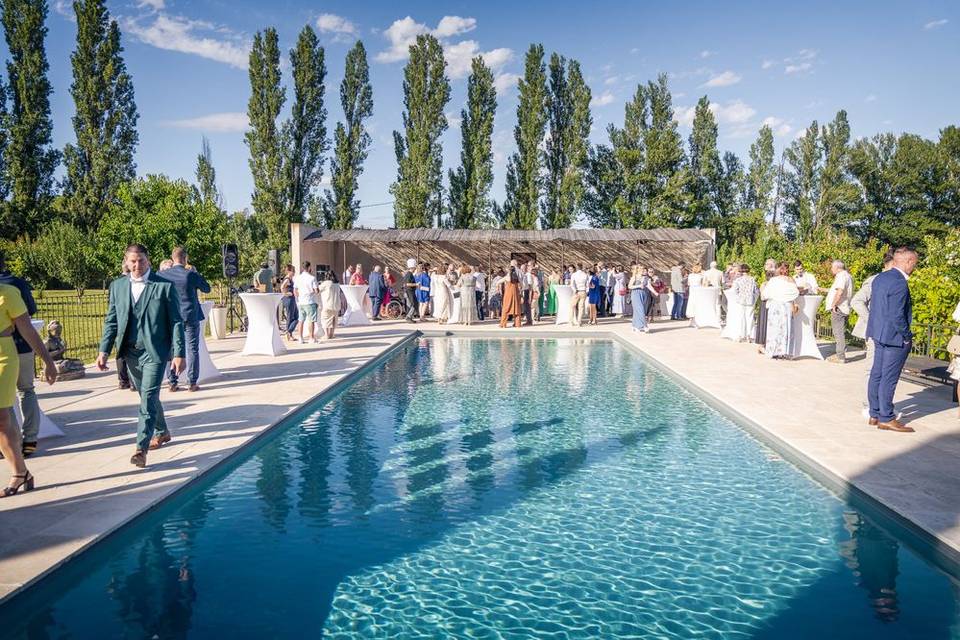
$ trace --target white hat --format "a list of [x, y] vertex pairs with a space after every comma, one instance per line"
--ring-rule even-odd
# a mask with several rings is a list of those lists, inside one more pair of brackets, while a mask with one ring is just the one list
[[413, 258], [411, 258], [407, 260], [406, 264], [407, 268], [412, 269], [416, 267], [416, 260]]

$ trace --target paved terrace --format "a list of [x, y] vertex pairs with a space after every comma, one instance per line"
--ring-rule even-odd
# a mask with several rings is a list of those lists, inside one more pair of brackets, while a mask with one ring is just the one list
[[[216, 465], [298, 407], [407, 337], [413, 329], [438, 330], [438, 324], [383, 323], [369, 327], [342, 329], [334, 341], [318, 345], [289, 345], [290, 351], [281, 357], [240, 356], [241, 338], [210, 342], [212, 355], [223, 376], [196, 393], [163, 391], [162, 398], [175, 440], [149, 456], [146, 470], [134, 469], [128, 461], [133, 449], [137, 395], [116, 389], [115, 372], [89, 372], [87, 378], [41, 389], [41, 406], [68, 433], [66, 437], [41, 441], [42, 452], [28, 461], [39, 485], [36, 491], [0, 501], [0, 602]], [[657, 322], [650, 334], [634, 334], [625, 321], [605, 321], [598, 329], [624, 338], [663, 366], [763, 430], [771, 437], [843, 484], [848, 482], [939, 539], [942, 552], [960, 558], [960, 424], [947, 387], [900, 382], [897, 405], [918, 432], [911, 435], [882, 432], [867, 426], [859, 411], [864, 379], [862, 358], [844, 367], [807, 359], [788, 363], [759, 357], [754, 346], [720, 339], [716, 329], [694, 330], [681, 323]], [[550, 324], [499, 331], [489, 322], [471, 327], [448, 327], [459, 334], [498, 331], [498, 336], [544, 335], [558, 330]]]

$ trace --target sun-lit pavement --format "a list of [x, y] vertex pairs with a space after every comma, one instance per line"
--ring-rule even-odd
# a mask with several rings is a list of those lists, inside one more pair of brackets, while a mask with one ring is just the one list
[[[215, 362], [224, 375], [197, 393], [162, 393], [174, 442], [149, 456], [146, 470], [134, 469], [128, 461], [133, 449], [137, 395], [116, 389], [115, 371], [41, 390], [41, 406], [68, 433], [66, 437], [41, 441], [42, 452], [28, 461], [39, 487], [36, 491], [0, 501], [0, 598], [15, 591], [146, 509], [225, 458], [293, 410], [417, 330], [518, 336], [603, 332], [622, 337], [668, 369], [839, 481], [858, 487], [941, 539], [944, 547], [960, 554], [960, 425], [945, 385], [927, 387], [902, 380], [898, 392], [898, 407], [917, 430], [913, 435], [882, 432], [867, 426], [859, 411], [864, 382], [862, 360], [841, 366], [813, 360], [782, 362], [759, 357], [754, 346], [721, 340], [716, 329], [694, 330], [682, 323], [656, 322], [650, 334], [633, 334], [627, 321], [606, 321], [598, 327], [569, 328], [549, 324], [501, 330], [489, 322], [469, 327], [385, 322], [369, 327], [342, 329], [336, 340], [318, 345], [291, 345], [288, 354], [276, 358], [239, 356], [240, 338], [209, 342]], [[597, 371], [598, 381], [610, 383]]]

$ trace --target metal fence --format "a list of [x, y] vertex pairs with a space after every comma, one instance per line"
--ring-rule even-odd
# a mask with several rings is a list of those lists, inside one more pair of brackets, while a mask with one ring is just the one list
[[[911, 350], [911, 354], [947, 361], [952, 358], [945, 348], [954, 332], [954, 327], [949, 325], [933, 324], [921, 324], [917, 323], [912, 326], [914, 337]], [[815, 331], [817, 338], [833, 340], [830, 314], [822, 313], [817, 316]], [[854, 337], [850, 333], [851, 327], [847, 326], [847, 344], [863, 347], [864, 343], [862, 339]]]
[[[108, 293], [102, 290], [85, 291], [79, 299], [74, 291], [48, 291], [34, 294], [38, 309], [35, 318], [48, 323], [56, 319], [63, 327], [63, 338], [67, 344], [67, 357], [79, 359], [86, 363], [92, 362], [96, 357], [104, 320], [108, 306]], [[46, 331], [41, 331], [41, 338], [46, 340]]]

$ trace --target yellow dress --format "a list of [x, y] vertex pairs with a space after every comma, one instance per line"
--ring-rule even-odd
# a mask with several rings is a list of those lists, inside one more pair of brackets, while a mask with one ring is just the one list
[[[0, 410], [12, 408], [16, 395], [16, 387], [19, 370], [19, 358], [12, 336], [0, 337]], [[27, 313], [27, 309], [18, 289], [13, 286], [0, 284], [0, 334], [9, 332], [13, 324], [13, 319]]]

